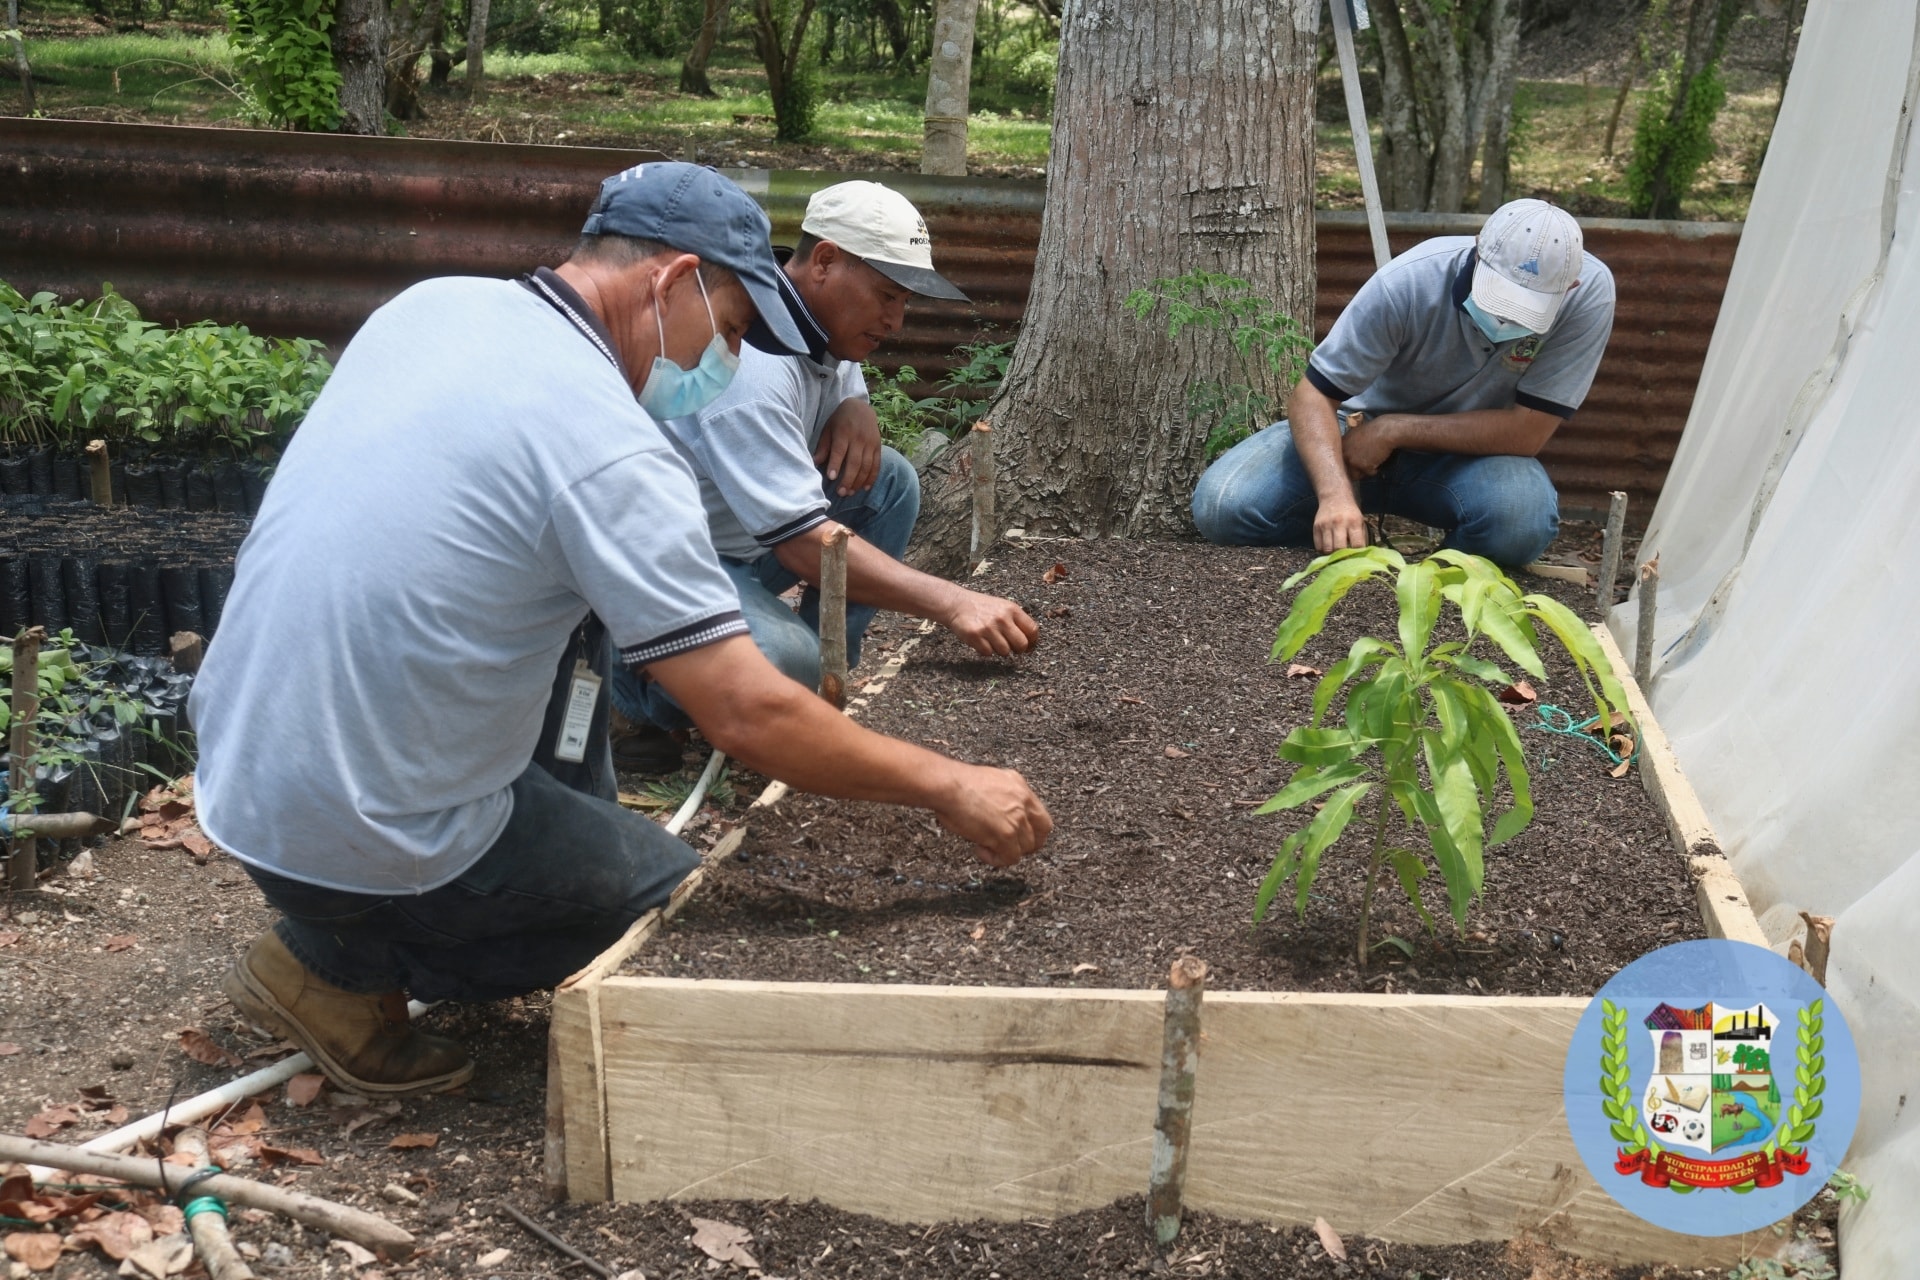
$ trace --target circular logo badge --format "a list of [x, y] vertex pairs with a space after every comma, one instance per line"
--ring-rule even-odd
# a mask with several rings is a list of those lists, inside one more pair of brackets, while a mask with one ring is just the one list
[[1623, 1207], [1658, 1227], [1713, 1237], [1760, 1229], [1790, 1215], [1826, 1185], [1850, 1145], [1859, 1110], [1859, 1069], [1852, 1037], [1828, 993], [1800, 968], [1763, 947], [1721, 940], [1679, 942], [1643, 957], [1614, 976], [1589, 1005], [1576, 1028], [1564, 1071], [1565, 1108], [1574, 1142], [1592, 1175]]

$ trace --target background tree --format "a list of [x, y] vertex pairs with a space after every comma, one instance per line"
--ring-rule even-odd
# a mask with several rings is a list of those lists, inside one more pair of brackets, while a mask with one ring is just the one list
[[420, 59], [432, 48], [444, 43], [446, 0], [398, 0], [389, 14], [385, 96], [386, 111], [397, 120], [422, 119], [426, 113], [420, 98], [417, 72]]
[[[1225, 333], [1189, 328], [1176, 339], [1128, 314], [1121, 305], [1131, 290], [1196, 270], [1240, 276], [1310, 329], [1314, 294], [1314, 72], [1318, 11], [1314, 0], [1081, 0], [1067, 8], [1061, 46], [1046, 203], [1030, 299], [1009, 374], [990, 411], [999, 477], [999, 526], [1086, 536], [1152, 536], [1189, 530], [1188, 501], [1202, 462], [1206, 431], [1188, 418], [1188, 387], [1195, 380], [1237, 378], [1239, 366]], [[968, 540], [966, 450], [951, 450], [932, 470], [916, 560], [933, 568], [952, 568], [966, 555]]]
[[387, 15], [385, 0], [339, 0], [333, 34], [335, 65], [340, 77], [340, 133], [378, 136], [384, 132], [387, 85], [386, 81]]
[[970, 83], [978, 0], [937, 0], [925, 104], [922, 174], [963, 176], [967, 173], [966, 152]]
[[1679, 218], [1681, 205], [1700, 169], [1713, 154], [1712, 126], [1727, 97], [1719, 66], [1729, 34], [1742, 9], [1742, 0], [1655, 0], [1648, 14], [1648, 26], [1665, 33], [1674, 51], [1658, 73], [1636, 124], [1633, 155], [1627, 177], [1634, 217]]
[[1389, 209], [1457, 213], [1465, 208], [1476, 156], [1482, 160], [1483, 188], [1480, 208], [1489, 211], [1505, 201], [1522, 0], [1403, 0], [1369, 6], [1374, 21], [1371, 44], [1381, 70], [1381, 143], [1378, 162], [1382, 198]]
[[466, 49], [465, 81], [470, 97], [477, 100], [484, 95], [484, 56], [488, 24], [491, 7], [490, 0], [470, 0]]
[[714, 47], [729, 14], [732, 0], [703, 0], [702, 18], [691, 47], [682, 64], [679, 80], [680, 92], [708, 97], [717, 96], [708, 79], [707, 68]]
[[7, 0], [6, 23], [8, 42], [12, 47], [15, 69], [22, 91], [25, 114], [31, 116], [37, 111], [32, 75], [19, 28], [18, 0]]
[[802, 60], [808, 27], [818, 0], [755, 0], [756, 46], [766, 74], [774, 110], [776, 138], [782, 141], [800, 140], [811, 134], [818, 93], [816, 68]]

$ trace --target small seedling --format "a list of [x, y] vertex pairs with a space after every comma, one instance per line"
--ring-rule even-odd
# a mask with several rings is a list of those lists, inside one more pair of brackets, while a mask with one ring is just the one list
[[[1624, 720], [1625, 694], [1592, 633], [1569, 608], [1544, 595], [1523, 594], [1491, 561], [1447, 549], [1414, 564], [1387, 547], [1345, 549], [1317, 559], [1283, 586], [1287, 591], [1305, 582], [1276, 635], [1272, 660], [1287, 662], [1321, 631], [1332, 608], [1358, 584], [1392, 572], [1399, 606], [1398, 643], [1364, 636], [1317, 682], [1311, 720], [1285, 738], [1278, 755], [1299, 766], [1285, 787], [1256, 811], [1262, 815], [1321, 801], [1319, 813], [1284, 842], [1256, 896], [1254, 922], [1263, 919], [1282, 884], [1294, 879], [1297, 910], [1303, 917], [1320, 860], [1372, 794], [1373, 835], [1359, 923], [1357, 954], [1361, 969], [1368, 964], [1371, 908], [1380, 870], [1388, 863], [1428, 929], [1435, 927], [1419, 886], [1431, 869], [1414, 843], [1426, 843], [1440, 868], [1457, 930], [1483, 885], [1485, 850], [1517, 836], [1533, 819], [1530, 780], [1518, 734], [1495, 693], [1513, 682], [1498, 665], [1471, 652], [1482, 638], [1538, 680], [1546, 675], [1538, 653], [1543, 627], [1570, 654], [1605, 727]], [[1466, 638], [1432, 643], [1444, 603], [1455, 606]], [[1485, 828], [1504, 770], [1512, 802]], [[1344, 690], [1344, 723], [1338, 728], [1321, 723]], [[1397, 809], [1405, 828], [1395, 834], [1390, 819]]]

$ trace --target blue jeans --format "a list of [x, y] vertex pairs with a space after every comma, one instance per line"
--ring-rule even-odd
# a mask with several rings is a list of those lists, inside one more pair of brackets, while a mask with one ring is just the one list
[[645, 817], [626, 811], [615, 802], [615, 784], [606, 730], [606, 698], [599, 703], [582, 765], [555, 762], [552, 749], [576, 659], [585, 656], [604, 677], [611, 655], [604, 633], [592, 619], [559, 663], [547, 725], [532, 763], [511, 785], [514, 806], [506, 828], [479, 860], [454, 881], [426, 893], [390, 895], [338, 891], [246, 867], [282, 919], [274, 926], [282, 941], [310, 972], [339, 988], [364, 994], [404, 990], [421, 1001], [501, 999], [555, 986], [619, 939], [634, 920], [663, 902], [700, 860], [694, 850]]
[[[1396, 515], [1447, 531], [1444, 545], [1517, 568], [1539, 558], [1558, 531], [1557, 494], [1542, 465], [1534, 458], [1502, 455], [1475, 456], [1402, 450], [1394, 452], [1377, 473], [1356, 484], [1356, 497], [1364, 513]], [[1288, 424], [1284, 420], [1247, 438], [1216, 460], [1202, 476], [1192, 497], [1192, 514], [1202, 537], [1218, 545], [1312, 546], [1318, 497], [1294, 446]]]
[[[778, 597], [801, 580], [769, 552], [749, 561], [721, 558], [722, 567], [734, 581], [753, 642], [779, 671], [810, 689], [819, 686], [818, 589], [806, 587], [797, 612]], [[883, 447], [878, 479], [869, 489], [842, 498], [824, 484], [830, 503], [828, 516], [896, 560], [902, 559], [919, 512], [920, 483], [912, 464], [890, 447]], [[613, 703], [629, 720], [650, 722], [665, 729], [685, 729], [692, 722], [662, 688], [631, 668], [620, 667], [612, 680]], [[847, 609], [848, 665], [857, 666], [864, 633], [879, 609], [849, 601]]]

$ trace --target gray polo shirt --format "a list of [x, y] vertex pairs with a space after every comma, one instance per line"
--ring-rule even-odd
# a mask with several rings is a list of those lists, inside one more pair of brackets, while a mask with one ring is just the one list
[[774, 356], [743, 343], [740, 366], [725, 393], [697, 415], [667, 422], [665, 431], [696, 474], [713, 544], [719, 555], [742, 561], [756, 560], [774, 546], [827, 520], [828, 505], [822, 472], [812, 459], [825, 423], [842, 402], [869, 395], [859, 364], [822, 356]]
[[200, 819], [209, 837], [244, 861], [310, 884], [368, 893], [425, 892], [458, 877], [492, 845], [512, 812], [511, 782], [530, 764], [563, 648], [592, 607], [629, 663], [647, 662], [746, 632], [736, 592], [710, 548], [693, 475], [633, 396], [608, 339], [576, 296], [543, 273], [546, 296], [506, 280], [437, 279], [414, 286], [374, 313], [356, 336], [286, 452], [237, 562], [237, 579], [190, 700], [201, 752], [197, 780]]
[[1397, 412], [1434, 415], [1522, 406], [1566, 418], [1572, 417], [1590, 388], [1610, 334], [1615, 304], [1614, 281], [1605, 264], [1585, 253], [1579, 283], [1566, 300], [1549, 333], [1496, 344], [1487, 340], [1461, 305], [1469, 294], [1476, 257], [1473, 237], [1455, 236], [1430, 239], [1397, 257], [1367, 281], [1311, 356], [1306, 377], [1318, 390], [1346, 408], [1373, 416]]

